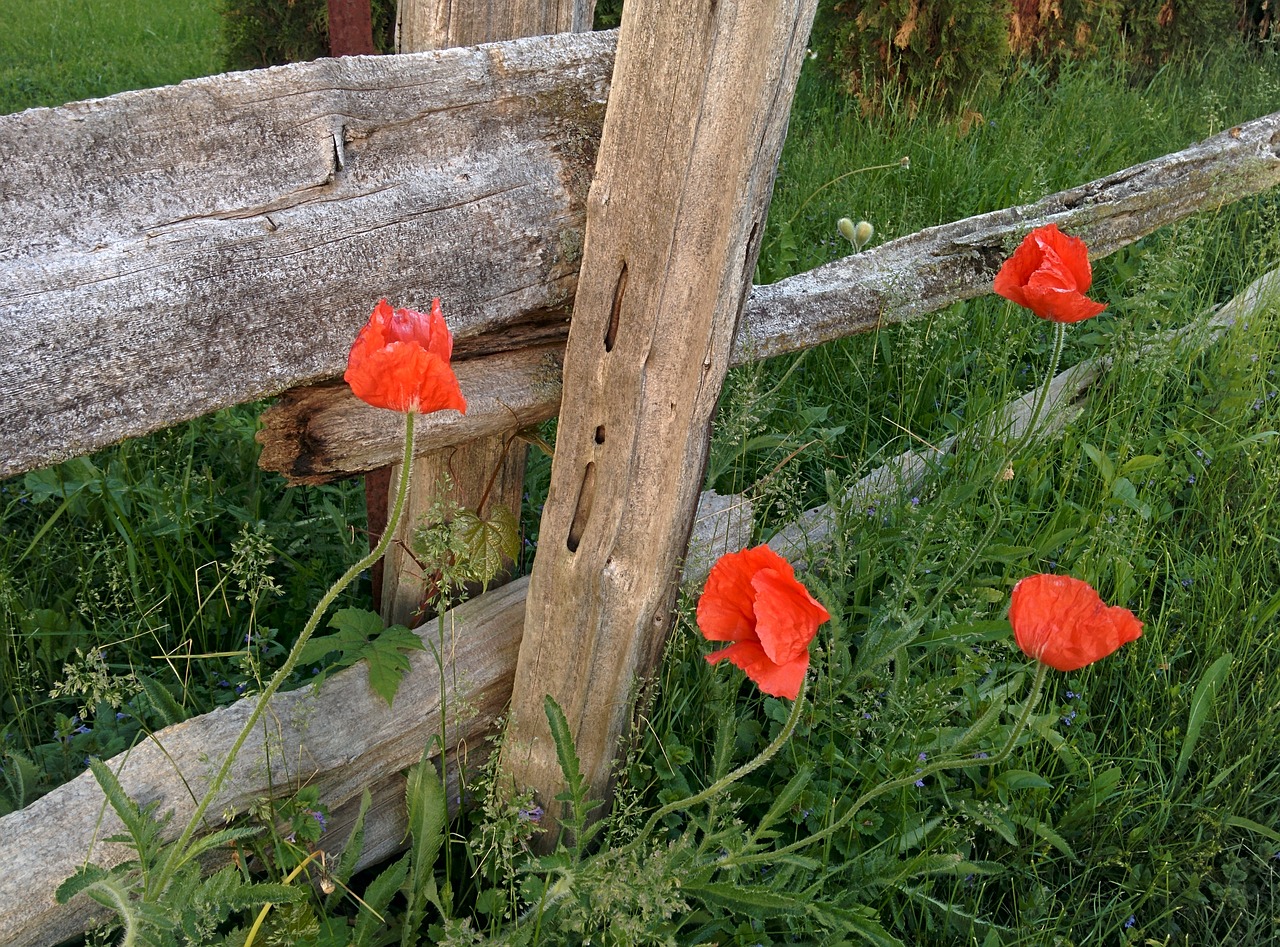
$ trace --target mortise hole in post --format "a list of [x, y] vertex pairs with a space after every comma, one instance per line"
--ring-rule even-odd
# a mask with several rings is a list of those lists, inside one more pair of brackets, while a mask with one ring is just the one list
[[620, 320], [620, 312], [627, 281], [627, 265], [624, 260], [615, 287], [608, 326], [604, 338], [605, 352], [611, 352], [615, 344]]
[[605, 443], [605, 425], [600, 425], [596, 427], [594, 439], [597, 445], [601, 445]]
[[571, 522], [567, 539], [567, 549], [572, 553], [577, 551], [591, 513], [594, 495], [595, 467], [594, 462], [589, 462], [586, 467], [575, 511]]

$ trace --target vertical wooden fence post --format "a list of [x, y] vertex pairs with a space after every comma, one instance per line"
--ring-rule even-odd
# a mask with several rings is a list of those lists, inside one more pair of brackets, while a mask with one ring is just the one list
[[[378, 569], [373, 580], [380, 593], [380, 611], [386, 623], [411, 625], [420, 607], [426, 581], [409, 550], [413, 527], [438, 501], [450, 501], [484, 516], [503, 505], [520, 517], [527, 446], [511, 431], [417, 457], [408, 504], [395, 539], [382, 563], [380, 585]], [[416, 52], [560, 32], [590, 29], [594, 0], [467, 0], [400, 0], [397, 22], [397, 52]], [[378, 471], [368, 477], [371, 534], [380, 517], [385, 524], [387, 485], [396, 478], [394, 467], [390, 479]], [[450, 301], [443, 301], [447, 318]]]
[[652, 673], [662, 648], [705, 466], [710, 422], [729, 361], [731, 343], [752, 276], [776, 168], [816, 0], [629, 0], [624, 11], [610, 99], [588, 207], [584, 252], [564, 368], [564, 392], [551, 482], [528, 596], [524, 636], [517, 667], [503, 766], [517, 788], [533, 788], [553, 820], [562, 780], [544, 713], [544, 694], [552, 694], [566, 714], [593, 797], [607, 800], [616, 746], [627, 725], [637, 683]]

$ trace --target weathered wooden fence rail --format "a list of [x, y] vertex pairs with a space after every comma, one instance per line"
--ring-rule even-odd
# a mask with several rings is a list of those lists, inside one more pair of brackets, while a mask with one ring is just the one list
[[[0, 352], [0, 476], [13, 475], [225, 407], [340, 374], [351, 339], [378, 295], [423, 307], [434, 294], [447, 299], [461, 359], [565, 338], [581, 248], [585, 201], [607, 95], [615, 35], [572, 34], [394, 57], [345, 58], [215, 77], [88, 102], [0, 117]], [[735, 362], [793, 350], [980, 294], [1015, 235], [1046, 219], [1078, 232], [1100, 256], [1191, 213], [1267, 189], [1280, 180], [1280, 112], [1186, 149], [1025, 206], [937, 227], [752, 292], [735, 349]], [[523, 421], [555, 412], [548, 361], [533, 357], [471, 370], [495, 383], [494, 398], [422, 447], [506, 428], [513, 408]], [[269, 445], [273, 466], [306, 480], [359, 470], [329, 438], [352, 426], [325, 409], [304, 436], [317, 438], [314, 461], [291, 457], [289, 447]], [[368, 451], [365, 464], [394, 460], [393, 436]]]
[[[355, 331], [378, 294], [422, 308], [433, 294], [446, 297], [458, 338], [458, 371], [473, 408], [464, 419], [424, 419], [420, 450], [439, 449], [548, 417], [559, 407], [561, 350], [582, 247], [585, 201], [606, 102], [614, 36], [584, 33], [389, 58], [330, 60], [0, 117], [0, 397], [0, 476], [21, 472], [214, 410], [338, 374]], [[987, 291], [995, 269], [1024, 230], [1050, 220], [1083, 236], [1100, 256], [1188, 215], [1280, 184], [1279, 112], [1177, 153], [1031, 204], [937, 227], [751, 293], [732, 354], [738, 364], [923, 314]], [[386, 791], [437, 725], [436, 669], [420, 667], [407, 677], [393, 715], [370, 702], [358, 668], [330, 681], [318, 699], [306, 692], [280, 696], [271, 720], [293, 779], [320, 783], [330, 804], [348, 803], [370, 782]], [[53, 906], [50, 892], [85, 855], [103, 802], [92, 778], [83, 776], [0, 823], [0, 943], [47, 944], [82, 928], [85, 905]], [[399, 419], [357, 404], [336, 386], [293, 391], [269, 417], [265, 462], [298, 480], [329, 480], [393, 460]], [[508, 694], [525, 608], [521, 583], [469, 602], [454, 614], [466, 635], [452, 672], [462, 700], [482, 707], [467, 733], [477, 738]], [[168, 729], [117, 763], [129, 793], [182, 813], [205, 776], [200, 753], [212, 754], [246, 711], [242, 705]], [[238, 804], [271, 790], [246, 778], [232, 781], [225, 804]], [[385, 854], [396, 833], [383, 830], [367, 854]], [[394, 824], [395, 804], [389, 802], [382, 827]]]

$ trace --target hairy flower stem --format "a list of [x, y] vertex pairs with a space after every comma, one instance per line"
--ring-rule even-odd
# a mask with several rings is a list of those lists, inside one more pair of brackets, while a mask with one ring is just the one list
[[643, 829], [630, 844], [621, 850], [621, 854], [629, 851], [646, 838], [662, 818], [673, 813], [687, 809], [713, 798], [741, 779], [769, 761], [785, 745], [797, 726], [803, 711], [807, 683], [806, 679], [795, 699], [790, 713], [777, 737], [757, 756], [695, 795], [669, 803], [653, 814]]
[[395, 500], [385, 528], [376, 546], [364, 557], [352, 566], [336, 581], [319, 601], [284, 662], [259, 696], [255, 706], [181, 835], [172, 847], [154, 883], [155, 893], [162, 891], [187, 858], [188, 846], [210, 805], [222, 787], [239, 752], [265, 711], [267, 704], [297, 665], [303, 648], [338, 595], [365, 570], [381, 558], [390, 544], [404, 510], [412, 469], [415, 413], [407, 412], [405, 446]]
[[1014, 456], [1020, 453], [1035, 435], [1036, 427], [1040, 420], [1041, 413], [1047, 403], [1053, 381], [1059, 365], [1065, 338], [1066, 323], [1055, 322], [1054, 344], [1048, 370], [1043, 384], [1038, 391], [1027, 426], [1014, 452]]
[[739, 858], [727, 858], [721, 867], [748, 865], [756, 862], [771, 861], [823, 840], [847, 825], [868, 803], [881, 796], [913, 784], [931, 775], [947, 770], [968, 768], [979, 765], [993, 767], [1002, 764], [1011, 754], [1028, 723], [1033, 709], [1038, 704], [1049, 667], [1040, 662], [1029, 695], [1004, 747], [995, 756], [988, 759], [969, 757], [961, 759], [945, 759], [930, 763], [910, 775], [885, 782], [863, 793], [843, 815], [830, 825], [816, 833], [782, 848]]

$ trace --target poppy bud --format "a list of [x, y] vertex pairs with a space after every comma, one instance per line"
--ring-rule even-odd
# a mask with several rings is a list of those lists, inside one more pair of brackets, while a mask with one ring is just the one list
[[850, 218], [844, 217], [838, 220], [837, 225], [837, 229], [839, 233], [852, 243], [854, 243], [856, 238], [856, 232], [854, 223]]

